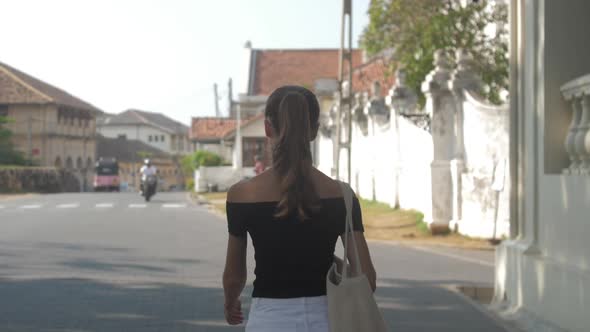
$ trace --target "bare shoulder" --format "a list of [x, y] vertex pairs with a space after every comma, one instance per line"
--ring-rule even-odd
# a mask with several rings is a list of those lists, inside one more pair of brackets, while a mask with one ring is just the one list
[[240, 202], [244, 201], [244, 197], [246, 196], [247, 188], [247, 182], [250, 180], [245, 180], [237, 183], [236, 183], [229, 188], [227, 195], [227, 201], [230, 202]]
[[273, 189], [277, 189], [277, 185], [272, 183], [271, 173], [267, 171], [255, 177], [245, 180], [243, 180], [233, 185], [228, 191], [227, 200], [230, 202], [255, 202], [259, 201], [272, 200], [274, 194]]
[[318, 193], [320, 197], [325, 197], [325, 198], [342, 196], [342, 194], [339, 183], [330, 177], [318, 170], [314, 168], [312, 174], [314, 184]]

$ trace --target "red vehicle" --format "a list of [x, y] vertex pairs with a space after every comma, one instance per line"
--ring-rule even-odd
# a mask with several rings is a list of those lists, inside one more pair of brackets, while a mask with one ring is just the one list
[[119, 191], [120, 189], [119, 169], [117, 160], [113, 158], [101, 158], [96, 162], [95, 168], [94, 185], [93, 183], [94, 191]]

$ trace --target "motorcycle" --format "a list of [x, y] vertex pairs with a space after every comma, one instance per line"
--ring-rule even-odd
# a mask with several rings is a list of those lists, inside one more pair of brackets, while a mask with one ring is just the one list
[[144, 197], [146, 202], [149, 202], [152, 196], [154, 196], [156, 192], [157, 183], [157, 179], [156, 175], [148, 175], [143, 184], [143, 189], [142, 193]]

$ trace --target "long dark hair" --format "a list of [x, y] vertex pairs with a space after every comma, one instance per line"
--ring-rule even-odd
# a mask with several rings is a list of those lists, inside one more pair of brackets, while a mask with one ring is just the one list
[[319, 104], [314, 94], [307, 89], [297, 86], [284, 86], [275, 90], [268, 98], [265, 111], [265, 116], [270, 122], [276, 135], [272, 153], [272, 168], [280, 180], [281, 198], [278, 205], [275, 217], [280, 218], [288, 216], [295, 212], [300, 220], [306, 220], [310, 213], [318, 209], [319, 197], [311, 180], [312, 154], [311, 156], [310, 142], [315, 139], [319, 125]]

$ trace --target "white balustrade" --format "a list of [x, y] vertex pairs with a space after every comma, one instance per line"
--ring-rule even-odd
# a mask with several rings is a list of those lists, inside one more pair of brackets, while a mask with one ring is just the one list
[[561, 90], [564, 97], [572, 106], [572, 119], [564, 145], [570, 159], [570, 165], [562, 171], [565, 174], [590, 175], [590, 74], [569, 82], [562, 86]]

